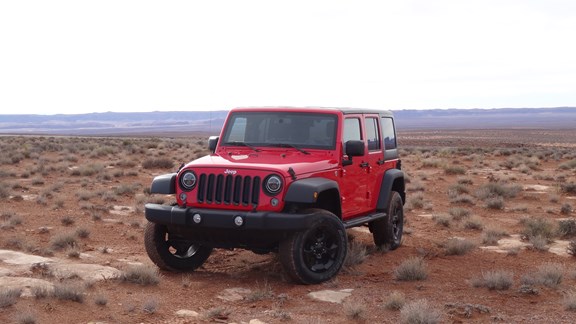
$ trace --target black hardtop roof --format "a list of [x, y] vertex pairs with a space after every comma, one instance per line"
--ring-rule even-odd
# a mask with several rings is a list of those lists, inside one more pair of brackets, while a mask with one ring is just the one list
[[251, 110], [255, 111], [262, 110], [260, 111], [272, 110], [276, 111], [287, 110], [303, 111], [310, 110], [317, 112], [324, 110], [340, 111], [344, 114], [380, 114], [381, 116], [392, 117], [393, 113], [388, 110], [384, 110], [369, 108], [362, 108], [340, 107], [303, 107], [281, 106], [277, 106], [271, 107], [265, 106], [267, 107], [237, 107], [232, 110], [243, 110], [241, 111]]

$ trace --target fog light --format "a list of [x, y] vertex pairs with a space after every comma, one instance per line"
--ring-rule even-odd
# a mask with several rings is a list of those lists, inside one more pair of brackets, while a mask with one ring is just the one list
[[180, 196], [179, 196], [182, 201], [186, 201], [187, 197], [186, 193], [181, 193]]
[[278, 206], [279, 200], [276, 198], [272, 198], [271, 201], [271, 205], [274, 207]]
[[199, 224], [201, 222], [202, 218], [200, 214], [194, 214], [193, 217], [193, 222], [197, 224]]
[[242, 226], [244, 222], [243, 218], [241, 216], [237, 216], [234, 218], [234, 222], [236, 226]]

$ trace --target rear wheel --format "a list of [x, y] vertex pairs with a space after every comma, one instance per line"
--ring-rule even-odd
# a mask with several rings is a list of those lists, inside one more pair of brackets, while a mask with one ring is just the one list
[[172, 238], [165, 225], [153, 223], [148, 223], [145, 230], [145, 247], [148, 255], [153, 262], [161, 269], [172, 271], [191, 271], [201, 266], [211, 254], [212, 248], [197, 244], [192, 241]]
[[318, 209], [304, 211], [307, 213], [313, 212], [316, 218], [312, 225], [308, 229], [295, 233], [280, 243], [279, 254], [281, 262], [287, 274], [296, 282], [304, 284], [317, 284], [328, 280], [334, 277], [340, 271], [347, 253], [347, 238], [345, 229], [341, 221], [333, 214], [327, 211]]
[[397, 248], [401, 245], [404, 219], [403, 214], [403, 204], [402, 199], [399, 193], [393, 190], [391, 193], [387, 211], [387, 216], [372, 222], [369, 225], [373, 235], [374, 242], [377, 247], [393, 250]]

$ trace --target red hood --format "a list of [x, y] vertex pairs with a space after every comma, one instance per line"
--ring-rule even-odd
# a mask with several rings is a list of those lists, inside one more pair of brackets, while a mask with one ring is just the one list
[[185, 167], [200, 168], [209, 168], [213, 167], [231, 169], [253, 169], [275, 171], [280, 173], [287, 177], [289, 168], [293, 169], [296, 175], [302, 175], [308, 173], [332, 169], [338, 167], [338, 160], [334, 155], [334, 151], [320, 150], [316, 150], [311, 154], [307, 155], [297, 151], [289, 151], [274, 149], [263, 149], [259, 152], [255, 152], [251, 150], [235, 149], [221, 155], [214, 154], [200, 158], [187, 164]]

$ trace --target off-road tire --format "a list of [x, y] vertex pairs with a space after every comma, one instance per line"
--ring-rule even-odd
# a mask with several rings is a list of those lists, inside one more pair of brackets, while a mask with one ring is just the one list
[[290, 278], [297, 283], [306, 284], [316, 284], [329, 280], [338, 274], [344, 262], [347, 251], [347, 238], [346, 231], [340, 219], [332, 213], [328, 211], [319, 209], [310, 209], [303, 212], [314, 214], [315, 219], [310, 227], [302, 231], [294, 233], [289, 237], [281, 242], [279, 248], [279, 257], [285, 271]]
[[403, 202], [399, 193], [395, 191], [392, 191], [389, 199], [387, 211], [386, 209], [387, 216], [372, 222], [369, 224], [371, 232], [372, 232], [375, 245], [379, 248], [393, 250], [399, 247], [402, 242], [402, 238], [404, 218], [403, 211]]
[[149, 222], [146, 227], [145, 232], [145, 248], [147, 253], [150, 258], [160, 269], [179, 272], [182, 271], [192, 271], [198, 268], [205, 262], [212, 252], [212, 248], [196, 244], [190, 241], [185, 241], [181, 240], [175, 241], [170, 241], [170, 236], [165, 225], [158, 224]]

